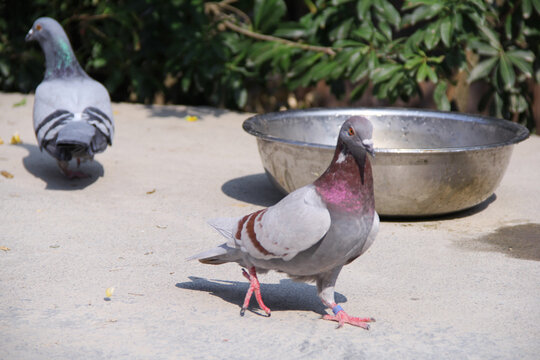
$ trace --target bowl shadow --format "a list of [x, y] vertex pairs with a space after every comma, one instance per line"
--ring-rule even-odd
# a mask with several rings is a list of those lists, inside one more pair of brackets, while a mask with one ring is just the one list
[[[318, 297], [316, 287], [312, 285], [300, 282], [296, 282], [289, 279], [282, 279], [279, 284], [265, 284], [261, 283], [261, 291], [265, 304], [273, 311], [287, 311], [291, 310], [304, 311], [311, 311], [323, 315], [327, 314], [326, 309]], [[214, 279], [207, 279], [193, 276], [189, 276], [190, 281], [178, 283], [175, 286], [182, 289], [207, 292], [214, 296], [218, 297], [225, 301], [235, 305], [241, 306], [249, 286], [249, 282], [244, 282]], [[266, 316], [264, 312], [258, 308], [256, 301], [252, 298], [248, 310], [259, 315]], [[336, 291], [335, 296], [336, 302], [343, 303], [347, 301], [346, 297]]]
[[468, 217], [474, 215], [483, 211], [488, 208], [490, 204], [494, 202], [497, 198], [496, 194], [494, 193], [486, 199], [480, 203], [476, 205], [469, 208], [450, 213], [437, 215], [417, 216], [396, 216], [380, 215], [381, 221], [394, 222], [417, 222], [436, 221], [440, 221], [458, 219]]
[[[90, 175], [90, 177], [81, 179], [69, 179], [61, 173], [55, 160], [45, 152], [41, 152], [37, 145], [29, 144], [19, 144], [18, 146], [25, 148], [29, 154], [22, 159], [23, 165], [28, 172], [46, 182], [46, 190], [81, 190], [97, 181], [99, 177], [104, 176], [104, 167], [96, 160], [81, 163], [80, 170]], [[70, 169], [74, 168], [74, 161], [70, 161]]]
[[260, 173], [240, 177], [229, 180], [222, 185], [221, 190], [228, 196], [241, 201], [257, 205], [267, 207], [275, 204], [281, 200], [285, 195], [275, 188], [268, 179], [265, 173]]

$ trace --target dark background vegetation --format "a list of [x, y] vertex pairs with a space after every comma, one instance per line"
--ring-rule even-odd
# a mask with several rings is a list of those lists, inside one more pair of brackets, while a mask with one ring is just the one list
[[407, 1], [385, 0], [302, 0], [210, 1], [190, 0], [141, 0], [119, 1], [91, 0], [40, 0], [28, 1], [0, 0], [0, 91], [32, 92], [43, 77], [44, 60], [38, 44], [25, 44], [24, 37], [37, 17], [46, 16], [56, 18], [64, 27], [81, 64], [91, 76], [105, 84], [114, 101], [208, 105], [258, 112], [318, 106], [356, 106], [360, 105], [434, 107], [444, 110], [484, 113], [522, 123], [532, 130], [540, 125], [540, 0], [411, 0]]

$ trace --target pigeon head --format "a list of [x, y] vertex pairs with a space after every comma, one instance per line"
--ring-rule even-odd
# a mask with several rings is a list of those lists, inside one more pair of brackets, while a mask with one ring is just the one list
[[83, 75], [84, 73], [77, 60], [74, 54], [69, 40], [61, 25], [54, 19], [46, 17], [42, 17], [37, 19], [25, 37], [25, 41], [37, 41], [40, 45], [45, 55], [46, 65], [45, 78], [54, 77], [59, 77], [67, 75]]
[[342, 126], [339, 134], [339, 138], [343, 145], [344, 149], [352, 154], [357, 160], [364, 158], [366, 153], [374, 156], [373, 140], [372, 139], [373, 127], [370, 121], [363, 117], [355, 116], [348, 119]]

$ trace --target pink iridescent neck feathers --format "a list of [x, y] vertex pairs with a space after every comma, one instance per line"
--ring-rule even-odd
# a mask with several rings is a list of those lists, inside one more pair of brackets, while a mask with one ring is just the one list
[[[371, 164], [365, 148], [362, 142], [371, 143], [371, 123], [367, 130], [360, 127], [368, 120], [361, 118], [362, 122], [348, 120], [341, 129], [333, 159], [329, 167], [314, 183], [318, 192], [328, 207], [341, 212], [350, 213], [358, 213], [373, 212], [374, 206], [373, 181]], [[350, 132], [354, 133], [356, 140], [351, 136]]]

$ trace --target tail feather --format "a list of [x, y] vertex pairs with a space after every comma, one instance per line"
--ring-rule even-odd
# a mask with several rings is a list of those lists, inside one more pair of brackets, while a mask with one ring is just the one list
[[186, 258], [186, 261], [198, 260], [202, 263], [207, 264], [212, 264], [216, 265], [225, 263], [230, 262], [234, 262], [240, 258], [239, 254], [237, 249], [230, 247], [224, 243], [217, 247], [212, 249], [208, 250], [202, 252]]
[[240, 218], [215, 218], [208, 221], [208, 224], [218, 231], [221, 235], [230, 240], [234, 240], [233, 234], [236, 230]]

